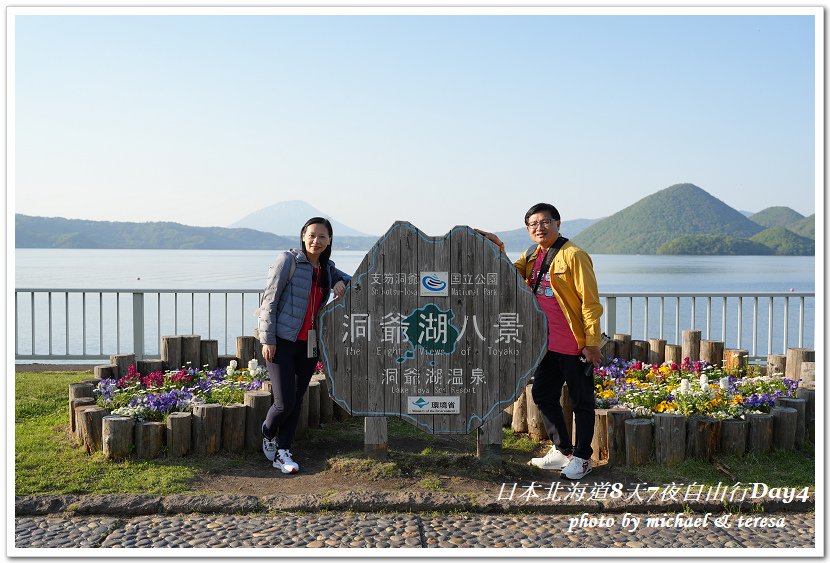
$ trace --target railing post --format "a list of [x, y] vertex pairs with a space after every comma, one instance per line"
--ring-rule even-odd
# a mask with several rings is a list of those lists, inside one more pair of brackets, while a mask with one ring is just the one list
[[144, 292], [133, 292], [133, 299], [133, 352], [137, 360], [144, 358]]
[[613, 338], [613, 336], [616, 332], [616, 297], [612, 296], [606, 296], [606, 308], [605, 312], [606, 320], [606, 334]]

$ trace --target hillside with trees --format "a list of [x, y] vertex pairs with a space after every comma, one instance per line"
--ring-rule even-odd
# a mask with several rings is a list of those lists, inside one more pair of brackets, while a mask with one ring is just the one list
[[655, 254], [657, 249], [683, 235], [718, 235], [739, 238], [748, 238], [763, 230], [762, 226], [750, 220], [741, 213], [693, 184], [677, 184], [646, 197], [632, 205], [590, 226], [573, 238], [573, 242], [589, 252], [597, 254]]
[[38, 217], [15, 214], [15, 247], [20, 248], [92, 248], [155, 249], [275, 249], [296, 246], [295, 240], [245, 228], [195, 227], [169, 222], [152, 222], [142, 223], [95, 221], [59, 218]]
[[783, 226], [776, 226], [764, 230], [751, 238], [752, 241], [762, 244], [772, 249], [776, 255], [787, 255], [806, 256], [815, 254], [815, 241], [798, 235]]
[[767, 208], [749, 217], [750, 220], [764, 227], [781, 227], [788, 228], [805, 217], [789, 207], [779, 206]]
[[684, 235], [662, 245], [657, 249], [656, 254], [661, 255], [771, 255], [775, 253], [772, 249], [761, 243], [746, 239], [720, 235]]

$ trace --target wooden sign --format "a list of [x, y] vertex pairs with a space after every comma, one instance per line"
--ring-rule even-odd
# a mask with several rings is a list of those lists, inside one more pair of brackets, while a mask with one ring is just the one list
[[365, 416], [397, 416], [430, 433], [470, 433], [516, 400], [547, 350], [547, 322], [533, 295], [507, 256], [499, 248], [467, 226], [458, 226], [443, 237], [429, 237], [408, 222], [396, 222], [369, 252], [356, 271], [344, 297], [327, 304], [321, 312], [320, 345], [333, 399], [351, 414]]

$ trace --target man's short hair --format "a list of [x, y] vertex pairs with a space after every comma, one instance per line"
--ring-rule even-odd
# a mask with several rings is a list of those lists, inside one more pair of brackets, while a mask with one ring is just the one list
[[537, 203], [529, 209], [525, 215], [524, 221], [527, 226], [529, 217], [537, 213], [544, 212], [548, 212], [551, 216], [553, 220], [561, 220], [560, 215], [558, 211], [553, 205], [546, 203]]

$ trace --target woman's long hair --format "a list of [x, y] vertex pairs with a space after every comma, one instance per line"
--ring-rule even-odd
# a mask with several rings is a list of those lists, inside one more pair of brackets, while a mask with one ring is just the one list
[[301, 245], [304, 252], [307, 252], [303, 238], [305, 231], [310, 225], [321, 224], [327, 228], [330, 239], [330, 244], [322, 253], [320, 257], [321, 269], [322, 276], [321, 285], [326, 288], [328, 284], [328, 264], [332, 250], [333, 240], [333, 229], [330, 221], [322, 217], [311, 217], [303, 226], [300, 233], [301, 239]]

